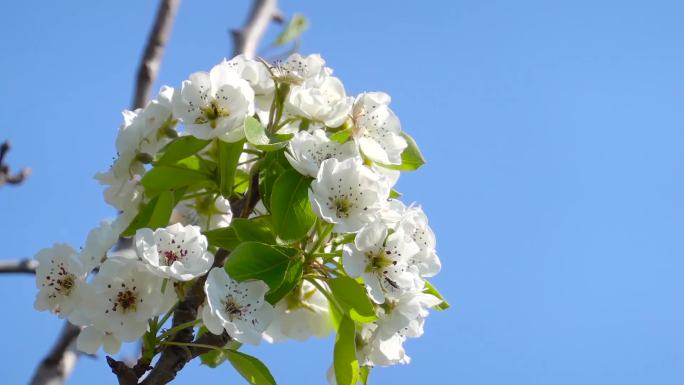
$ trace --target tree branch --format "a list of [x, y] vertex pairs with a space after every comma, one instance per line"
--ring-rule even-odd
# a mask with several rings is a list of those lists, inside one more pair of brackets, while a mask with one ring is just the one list
[[9, 141], [4, 141], [0, 146], [0, 187], [6, 184], [16, 185], [21, 183], [31, 174], [31, 169], [27, 167], [22, 169], [19, 173], [13, 174], [10, 172], [10, 168], [6, 163], [5, 165], [4, 159], [9, 150], [10, 150], [11, 146]]
[[243, 54], [249, 58], [255, 58], [259, 42], [271, 21], [282, 22], [283, 16], [277, 8], [277, 0], [255, 0], [252, 7], [249, 15], [241, 30], [231, 30], [234, 43], [233, 56]]
[[59, 337], [48, 354], [44, 358], [36, 369], [32, 379], [29, 385], [62, 385], [72, 372], [77, 362], [78, 354], [75, 341], [80, 331], [80, 328], [69, 323], [65, 322]]
[[30, 259], [22, 259], [24, 260], [12, 261], [0, 261], [0, 273], [25, 273], [34, 274], [37, 266], [38, 265], [37, 261]]
[[132, 106], [133, 109], [144, 107], [150, 96], [152, 87], [156, 79], [166, 44], [170, 36], [173, 24], [181, 0], [161, 0], [156, 16], [154, 24], [147, 41], [143, 56], [141, 60], [137, 75], [136, 86]]

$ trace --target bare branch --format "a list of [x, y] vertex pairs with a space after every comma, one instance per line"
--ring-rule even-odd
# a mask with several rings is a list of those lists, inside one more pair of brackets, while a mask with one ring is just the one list
[[144, 53], [138, 71], [136, 85], [132, 107], [134, 109], [144, 107], [151, 94], [151, 89], [157, 76], [166, 44], [170, 36], [173, 24], [181, 0], [161, 0], [156, 16], [155, 22], [148, 38]]
[[233, 37], [234, 45], [233, 56], [243, 54], [249, 58], [254, 58], [256, 54], [259, 42], [271, 21], [282, 22], [283, 16], [277, 8], [277, 0], [255, 0], [252, 7], [249, 15], [242, 29], [231, 31]]
[[37, 261], [30, 259], [22, 259], [24, 260], [12, 261], [0, 261], [0, 273], [25, 273], [34, 274], [37, 266], [38, 265]]
[[31, 169], [27, 167], [22, 169], [19, 173], [13, 174], [10, 172], [10, 168], [6, 163], [5, 165], [4, 159], [9, 150], [10, 150], [11, 146], [9, 141], [4, 141], [0, 146], [0, 186], [7, 184], [16, 185], [21, 183], [31, 174]]
[[37, 368], [29, 385], [62, 385], [72, 372], [77, 362], [78, 354], [75, 341], [80, 331], [80, 328], [71, 324], [67, 321], [61, 331], [59, 337], [46, 357], [41, 362]]

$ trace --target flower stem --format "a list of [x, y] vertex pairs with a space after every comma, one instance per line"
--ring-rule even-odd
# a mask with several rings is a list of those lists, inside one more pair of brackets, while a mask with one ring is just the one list
[[193, 347], [208, 349], [215, 350], [223, 350], [223, 348], [211, 345], [203, 344], [192, 343], [188, 343], [169, 341], [162, 341], [161, 344], [164, 345], [178, 346]]
[[201, 321], [201, 320], [197, 319], [196, 320], [190, 321], [176, 326], [168, 330], [161, 334], [157, 337], [160, 341], [161, 340], [167, 337], [175, 334], [181, 330], [195, 325]]

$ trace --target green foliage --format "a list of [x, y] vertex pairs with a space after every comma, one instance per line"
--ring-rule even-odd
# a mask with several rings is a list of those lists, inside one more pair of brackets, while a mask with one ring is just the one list
[[299, 14], [295, 14], [289, 21], [287, 25], [279, 35], [274, 42], [273, 45], [283, 45], [289, 42], [294, 40], [298, 40], [303, 32], [308, 28], [308, 20], [303, 15]]
[[250, 117], [245, 118], [244, 127], [245, 136], [249, 142], [258, 148], [265, 151], [275, 151], [284, 148], [289, 140], [293, 137], [293, 134], [268, 136], [264, 127], [258, 120], [250, 116]]
[[203, 160], [196, 156], [191, 156], [172, 164], [155, 166], [142, 177], [141, 183], [145, 190], [146, 195], [150, 197], [154, 197], [162, 192], [186, 187], [191, 190], [203, 187], [210, 187], [215, 186], [213, 179], [212, 163]]
[[269, 370], [261, 361], [254, 357], [231, 349], [225, 349], [223, 351], [227, 359], [243, 378], [249, 383], [253, 385], [276, 385], [276, 382]]
[[244, 141], [240, 141], [235, 143], [229, 143], [218, 140], [217, 142], [218, 152], [219, 174], [219, 191], [224, 197], [229, 198], [233, 191], [234, 182], [240, 155], [243, 149]]
[[251, 219], [234, 218], [231, 225], [239, 239], [244, 242], [249, 241], [254, 241], [269, 244], [276, 244], [276, 237], [273, 231], [268, 217], [259, 217]]
[[292, 168], [284, 155], [284, 150], [280, 150], [282, 151], [270, 152], [265, 155], [261, 168], [260, 177], [261, 175], [260, 190], [260, 195], [265, 206], [270, 210], [270, 200], [274, 185], [279, 176], [283, 174], [286, 170], [291, 170]]
[[337, 331], [337, 334], [334, 347], [334, 368], [337, 385], [356, 385], [359, 377], [359, 365], [356, 355], [355, 332], [355, 324], [353, 320], [345, 316], [341, 318]]
[[149, 201], [139, 212], [122, 234], [124, 236], [133, 236], [137, 230], [141, 228], [149, 228], [154, 229], [167, 226], [175, 204], [174, 192], [169, 191], [164, 191]]
[[377, 319], [373, 305], [368, 296], [364, 287], [354, 279], [345, 276], [342, 276], [329, 280], [328, 283], [333, 295], [337, 301], [342, 307], [345, 314], [355, 321], [364, 323], [371, 322]]
[[330, 139], [339, 143], [345, 143], [350, 138], [351, 134], [351, 130], [349, 129], [345, 129], [335, 133], [330, 136]]
[[177, 138], [164, 147], [157, 155], [156, 165], [167, 165], [175, 163], [180, 160], [196, 154], [208, 145], [212, 141], [199, 139], [189, 135]]
[[445, 310], [449, 308], [450, 306], [449, 304], [444, 298], [441, 294], [430, 282], [426, 281], [425, 282], [425, 287], [424, 291], [425, 293], [433, 295], [442, 301], [439, 305], [435, 306], [434, 309], [439, 310]]
[[213, 246], [222, 248], [228, 250], [232, 250], [238, 246], [241, 242], [237, 235], [232, 227], [227, 227], [218, 229], [206, 231], [204, 234], [207, 238], [209, 244]]
[[283, 173], [274, 183], [270, 199], [271, 211], [273, 219], [273, 225], [279, 237], [285, 241], [296, 240], [305, 237], [315, 222], [316, 216], [312, 210], [308, 195], [308, 188], [311, 182], [311, 178], [304, 176], [294, 170], [290, 170]]
[[235, 248], [226, 262], [225, 268], [230, 277], [238, 281], [253, 280], [262, 280], [271, 288], [267, 294], [268, 302], [274, 303], [288, 293], [298, 282], [301, 276], [302, 263], [303, 257], [297, 249], [265, 244], [257, 242], [249, 241], [242, 243]]
[[367, 366], [363, 366], [360, 368], [359, 381], [361, 384], [366, 385], [368, 384], [368, 378], [370, 374], [371, 367]]
[[382, 165], [383, 167], [396, 170], [405, 171], [412, 171], [416, 170], [426, 163], [426, 161], [419, 149], [415, 141], [412, 137], [407, 134], [402, 132], [401, 136], [402, 135], [407, 142], [408, 146], [402, 153], [401, 158], [403, 162], [399, 165]]

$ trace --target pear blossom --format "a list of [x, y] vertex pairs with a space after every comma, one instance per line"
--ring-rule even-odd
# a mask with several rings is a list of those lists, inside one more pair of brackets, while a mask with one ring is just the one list
[[404, 213], [403, 218], [400, 224], [404, 229], [405, 233], [419, 246], [419, 252], [410, 259], [410, 264], [417, 266], [422, 277], [431, 277], [436, 275], [441, 269], [441, 262], [435, 251], [436, 240], [435, 235], [429, 226], [427, 217], [420, 207], [410, 206]]
[[306, 81], [301, 85], [292, 87], [288, 95], [286, 102], [286, 106], [289, 113], [293, 115], [302, 117], [310, 120], [322, 123], [329, 127], [339, 127], [346, 121], [351, 111], [353, 103], [353, 98], [347, 96], [344, 87], [339, 79], [334, 77], [326, 77], [322, 80], [314, 80]]
[[419, 251], [418, 246], [406, 237], [402, 229], [400, 228], [388, 235], [388, 227], [381, 221], [376, 221], [360, 229], [352, 245], [345, 245], [343, 249], [343, 265], [346, 272], [352, 277], [362, 277], [369, 290], [370, 297], [377, 303], [383, 303], [386, 296], [396, 297], [409, 292], [422, 289], [423, 284], [416, 267], [409, 264], [409, 260]]
[[229, 142], [236, 142], [244, 137], [243, 126], [245, 117], [254, 115], [254, 91], [246, 80], [240, 77], [230, 65], [220, 64], [213, 67], [209, 73], [203, 72], [197, 72], [191, 75], [188, 80], [183, 81], [181, 90], [174, 93], [173, 104], [174, 115], [178, 117], [183, 121], [186, 132], [200, 139], [208, 139], [217, 138]]
[[385, 339], [396, 333], [400, 333], [405, 336], [413, 338], [420, 337], [423, 333], [423, 327], [424, 321], [429, 313], [429, 309], [440, 304], [441, 300], [430, 294], [419, 292], [410, 292], [390, 300], [384, 305], [385, 310], [380, 311], [379, 319], [374, 322], [378, 325], [377, 331], [379, 335]]
[[382, 164], [400, 164], [402, 151], [407, 147], [407, 142], [401, 135], [401, 127], [399, 119], [388, 106], [391, 100], [388, 94], [380, 92], [370, 92], [359, 95], [355, 100], [352, 111], [353, 134], [363, 154], [373, 161]]
[[77, 252], [67, 244], [56, 244], [52, 247], [40, 250], [35, 257], [39, 264], [36, 270], [36, 286], [39, 290], [33, 306], [39, 311], [48, 310], [56, 314], [61, 318], [67, 317], [80, 305], [86, 284], [85, 279], [88, 272], [79, 258]]
[[87, 271], [91, 271], [95, 268], [99, 266], [109, 250], [116, 244], [121, 233], [124, 231], [127, 224], [122, 221], [123, 217], [119, 217], [113, 221], [103, 221], [95, 228], [90, 231], [88, 235], [84, 246], [79, 255], [80, 259]]
[[154, 230], [147, 228], [138, 229], [135, 236], [135, 244], [138, 254], [147, 265], [151, 272], [163, 278], [171, 278], [181, 281], [188, 281], [206, 273], [214, 262], [214, 255], [207, 250], [208, 246], [206, 237], [202, 235], [199, 227], [191, 225], [185, 226], [177, 223], [167, 227]]
[[231, 209], [229, 200], [221, 196], [215, 197], [208, 196], [183, 201], [179, 203], [174, 212], [176, 221], [186, 225], [193, 225], [198, 226], [203, 230], [209, 230], [219, 228], [228, 227], [232, 221], [233, 215]]
[[321, 164], [325, 159], [335, 158], [341, 161], [350, 158], [358, 156], [357, 148], [353, 142], [347, 142], [343, 144], [330, 140], [322, 129], [315, 129], [312, 134], [306, 131], [301, 131], [295, 134], [288, 144], [288, 151], [285, 156], [291, 165], [300, 173], [307, 176], [316, 177]]
[[263, 281], [254, 281], [238, 282], [229, 277], [223, 268], [212, 268], [209, 273], [204, 288], [208, 303], [203, 307], [202, 316], [203, 321], [208, 330], [214, 334], [221, 334], [224, 330], [234, 339], [240, 342], [257, 345], [262, 338], [262, 334], [271, 322], [274, 316], [274, 307], [263, 299], [269, 288]]
[[115, 354], [119, 352], [122, 342], [109, 332], [104, 332], [92, 326], [84, 327], [79, 334], [76, 341], [76, 349], [87, 354], [96, 354], [101, 345], [107, 354]]
[[349, 158], [342, 161], [332, 158], [323, 161], [316, 178], [311, 185], [309, 196], [314, 212], [320, 217], [330, 223], [334, 223], [334, 232], [357, 232], [367, 223], [373, 221], [374, 217], [382, 208], [389, 195], [389, 186], [384, 179], [362, 164], [359, 158]]
[[328, 302], [325, 296], [308, 281], [303, 281], [301, 285], [290, 294], [277, 303], [275, 307], [275, 318], [264, 333], [264, 338], [271, 343], [292, 339], [303, 342], [311, 336], [320, 337], [325, 337], [332, 331], [333, 327]]
[[[103, 262], [99, 271], [89, 289], [89, 293], [84, 301], [85, 308], [89, 309], [91, 326], [95, 328], [100, 334], [92, 332], [93, 336], [100, 336], [104, 334], [118, 341], [133, 341], [141, 337], [147, 329], [148, 320], [169, 310], [177, 299], [173, 290], [168, 288], [162, 292], [163, 279], [151, 273], [143, 262], [133, 259], [117, 257], [110, 257]], [[92, 346], [91, 341], [81, 341], [82, 346]], [[112, 348], [115, 344], [111, 340], [106, 341], [102, 339], [102, 343], [108, 342]]]
[[359, 340], [357, 343], [357, 354], [359, 357], [359, 364], [363, 366], [390, 366], [398, 364], [406, 364], [410, 363], [410, 358], [406, 353], [403, 344], [408, 338], [400, 333], [395, 333], [387, 338], [381, 338], [378, 334], [378, 329], [376, 324], [363, 324]]
[[252, 88], [254, 92], [255, 107], [263, 111], [268, 111], [271, 102], [274, 96], [275, 84], [266, 66], [262, 63], [256, 60], [247, 58], [245, 55], [239, 55], [230, 60], [225, 61], [220, 65], [225, 65], [231, 68], [242, 78], [247, 81]]
[[294, 53], [288, 57], [285, 61], [279, 62], [271, 69], [276, 80], [288, 84], [298, 85], [307, 80], [319, 80], [325, 76], [329, 76], [332, 72], [329, 68], [325, 67], [325, 62], [319, 54], [313, 54], [303, 57], [298, 53]]

